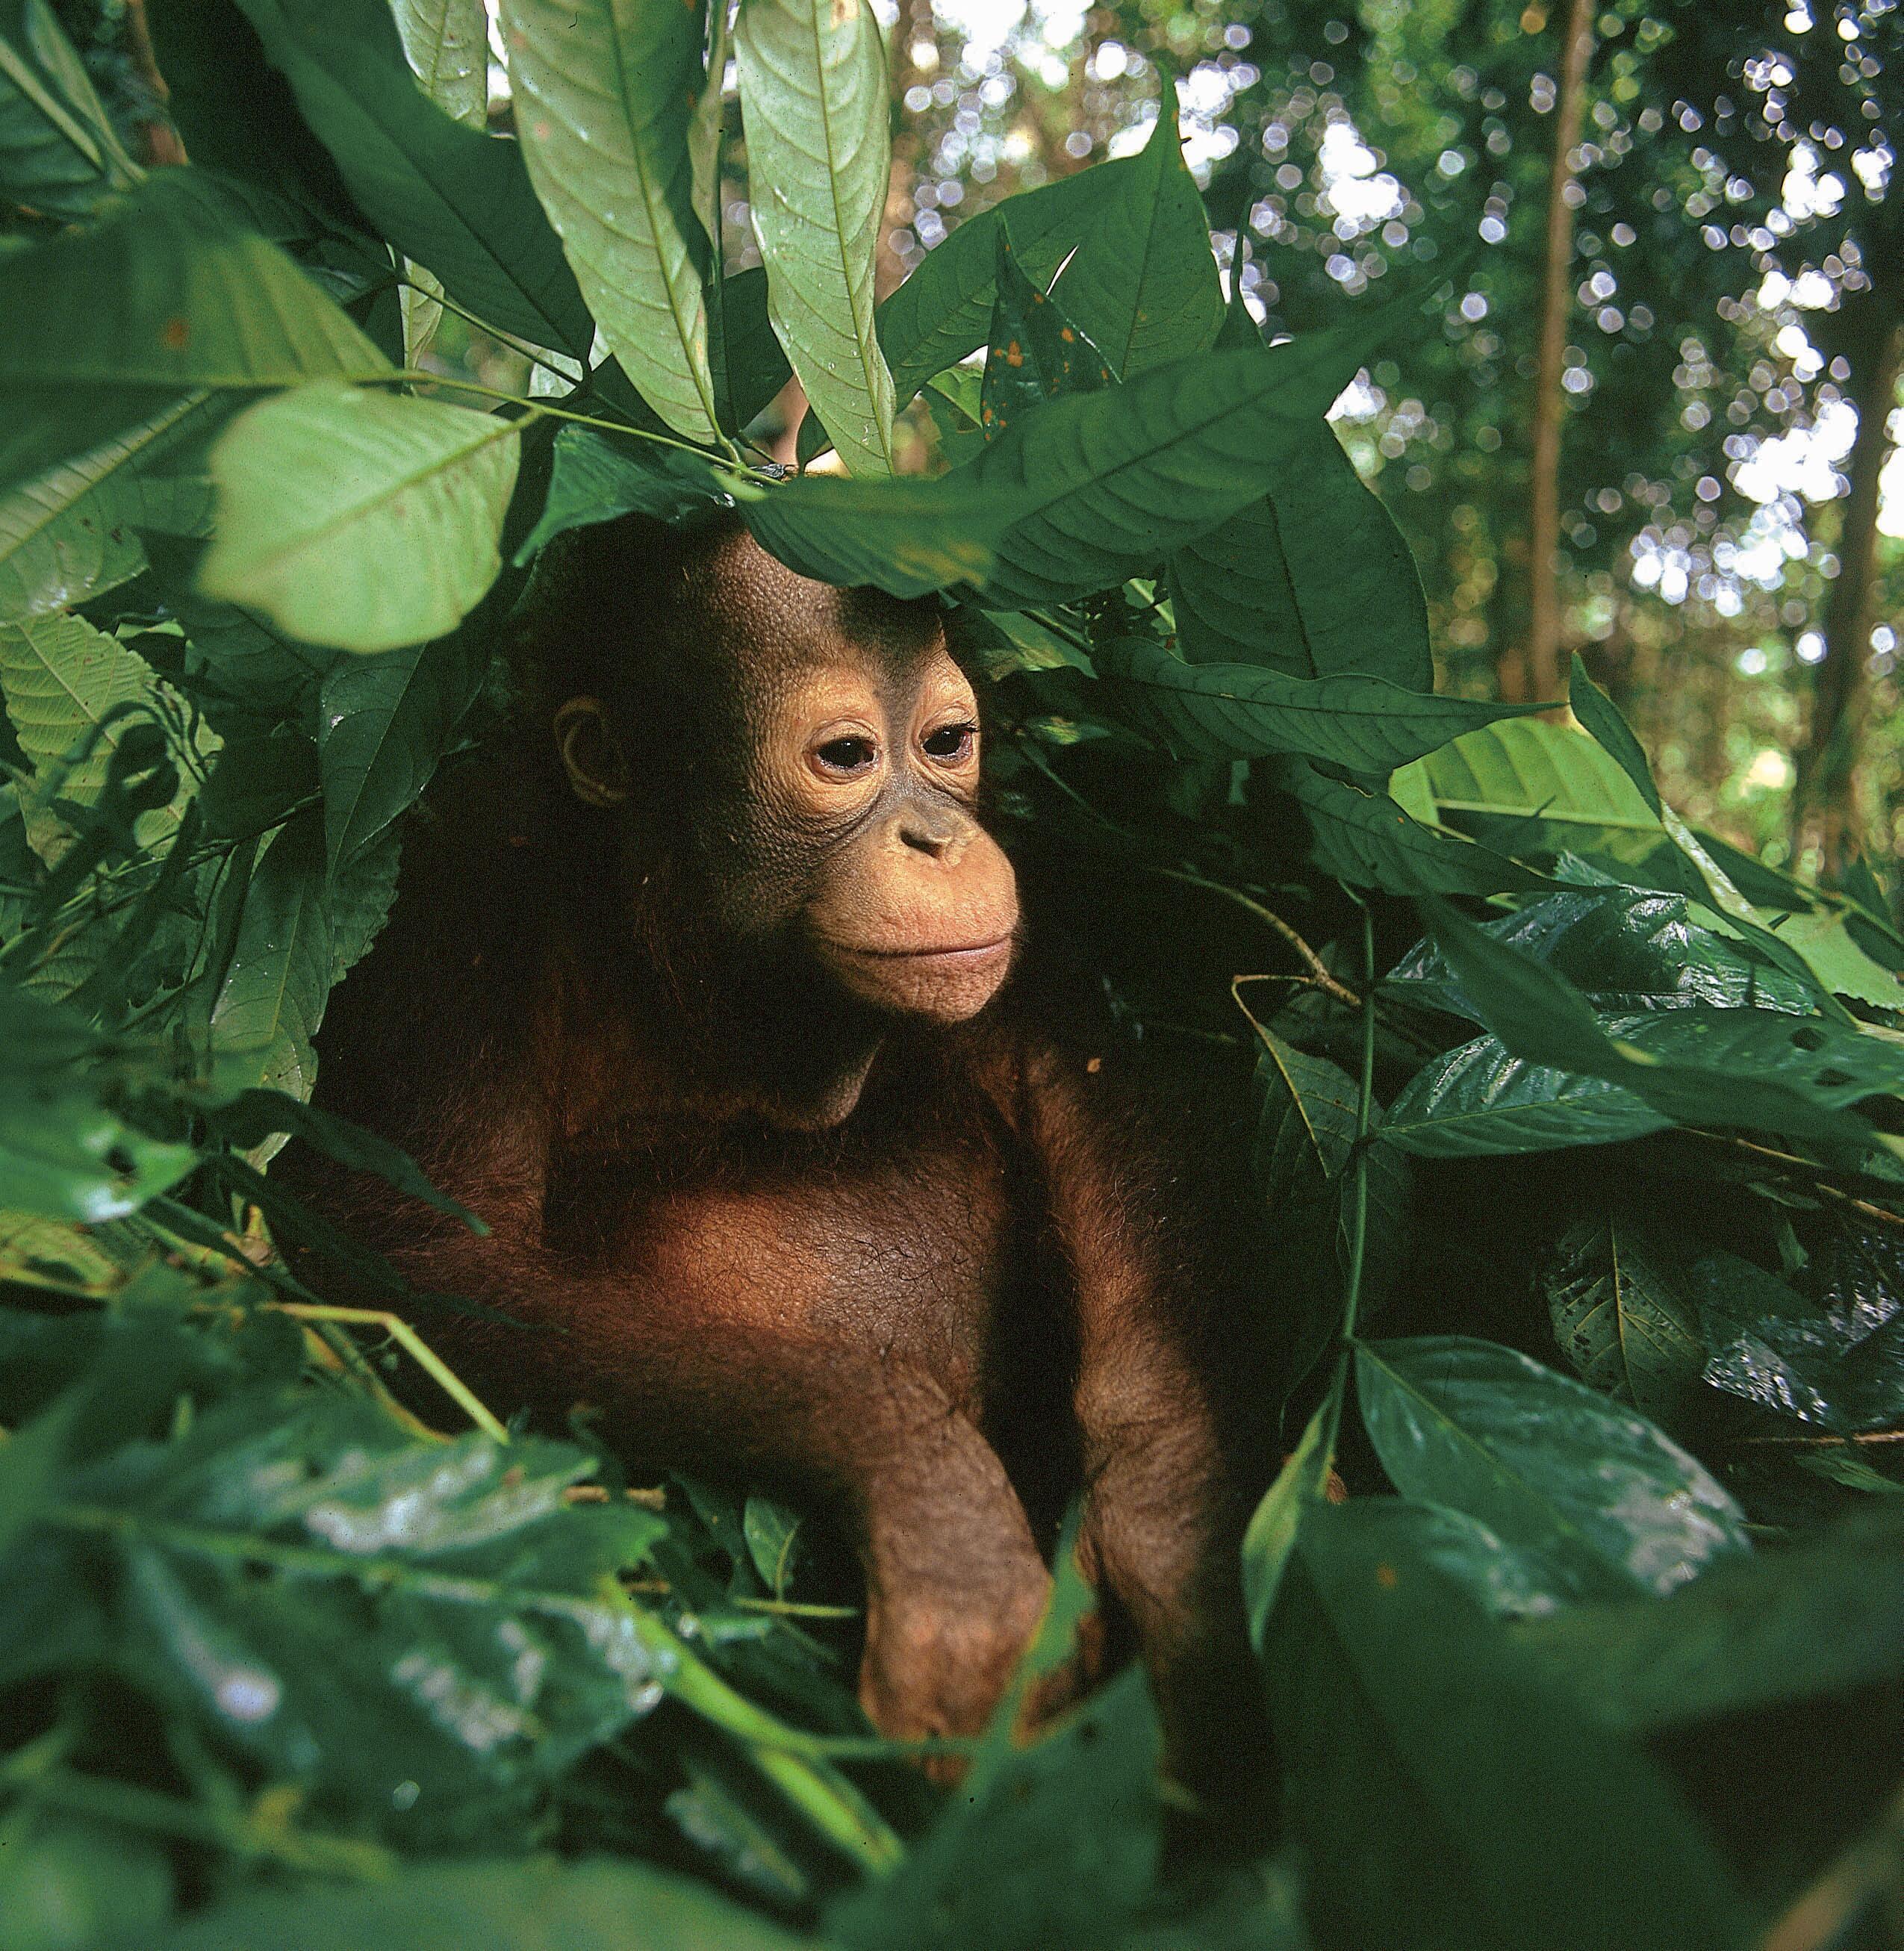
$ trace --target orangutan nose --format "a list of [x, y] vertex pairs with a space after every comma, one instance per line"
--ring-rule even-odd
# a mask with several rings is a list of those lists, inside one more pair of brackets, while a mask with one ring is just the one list
[[947, 866], [955, 866], [968, 845], [975, 828], [969, 816], [952, 808], [916, 806], [900, 813], [896, 823], [897, 837], [904, 844]]

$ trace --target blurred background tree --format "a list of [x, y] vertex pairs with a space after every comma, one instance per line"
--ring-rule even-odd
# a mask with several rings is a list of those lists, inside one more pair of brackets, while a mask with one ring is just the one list
[[[1896, 904], [1896, 854], [1904, 833], [1904, 700], [1896, 668], [1904, 613], [1904, 473], [1895, 437], [1904, 326], [1904, 200], [1892, 193], [1904, 109], [1904, 8], [1894, 0], [873, 0], [889, 36], [895, 98], [894, 158], [880, 267], [886, 291], [969, 217], [1009, 193], [1141, 146], [1170, 86], [1221, 256], [1269, 332], [1301, 332], [1381, 298], [1384, 280], [1425, 273], [1453, 279], [1440, 331], [1377, 363], [1337, 407], [1338, 430], [1407, 533], [1427, 587], [1444, 686], [1466, 694], [1553, 697], [1576, 649], [1638, 727], [1681, 810], [1771, 861], [1836, 879], [1870, 867]], [[145, 146], [164, 137], [136, 0], [56, 0], [103, 93]], [[740, 118], [729, 100], [726, 251], [732, 268], [753, 261]], [[434, 357], [482, 367], [516, 356], [445, 323]], [[800, 401], [782, 399], [779, 451], [791, 459]], [[507, 117], [506, 80], [494, 68], [491, 115]]]

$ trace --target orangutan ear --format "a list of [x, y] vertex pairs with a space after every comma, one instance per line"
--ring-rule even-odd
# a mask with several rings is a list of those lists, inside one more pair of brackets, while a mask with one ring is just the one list
[[631, 784], [626, 758], [610, 725], [605, 706], [595, 697], [581, 696], [569, 698], [556, 709], [553, 718], [553, 729], [560, 760], [573, 791], [585, 804], [609, 809], [626, 802]]

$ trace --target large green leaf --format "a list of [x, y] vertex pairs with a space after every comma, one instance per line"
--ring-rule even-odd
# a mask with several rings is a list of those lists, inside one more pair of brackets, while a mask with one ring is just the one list
[[1121, 198], [1125, 182], [1146, 167], [1141, 157], [1112, 161], [1022, 193], [959, 223], [880, 306], [876, 317], [881, 345], [890, 366], [898, 404], [907, 403], [928, 379], [985, 346], [995, 301], [997, 236], [1008, 226], [1013, 254], [1029, 279], [1046, 286], [1068, 256], [1087, 241], [1106, 209]]
[[1581, 1597], [1611, 1596], [1625, 1587], [1662, 1595], [1696, 1575], [1708, 1565], [1749, 1547], [1739, 1506], [1703, 1465], [1634, 1411], [1506, 1347], [1457, 1336], [1434, 1336], [1361, 1344], [1356, 1354], [1358, 1394], [1365, 1425], [1386, 1472], [1406, 1497], [1459, 1510], [1484, 1522], [1506, 1543], [1543, 1552], [1569, 1575]]
[[[1754, 1007], [1805, 1014], [1812, 1007], [1812, 991], [1781, 969], [1768, 966], [1735, 937], [1694, 919], [1687, 896], [1610, 887], [1588, 891], [1561, 891], [1481, 925], [1483, 932], [1555, 969], [1576, 985], [1597, 1010], [1623, 1013], [1703, 1003], [1723, 1007]], [[1424, 941], [1390, 974], [1385, 982], [1404, 998], [1480, 1020], [1480, 1016], [1433, 941]]]
[[272, 59], [290, 81], [304, 117], [326, 146], [355, 200], [394, 245], [436, 273], [448, 293], [489, 323], [534, 342], [585, 354], [593, 334], [588, 311], [524, 170], [522, 148], [461, 125], [423, 94], [407, 63], [388, 0], [239, 0]]
[[[858, 483], [809, 476], [776, 489], [760, 488], [743, 510], [763, 542], [803, 573], [843, 583], [870, 581], [903, 596], [962, 580], [997, 602], [1014, 606], [1072, 599], [1153, 570], [1164, 555], [1259, 494], [1280, 470], [1286, 451], [1356, 370], [1366, 351], [1400, 322], [1384, 315], [1267, 351], [1205, 354], [1175, 361], [1116, 389], [1056, 398], [966, 464], [934, 479]], [[882, 566], [861, 524], [880, 507], [891, 508], [900, 535], [909, 519], [969, 523], [992, 549], [990, 569], [927, 578], [897, 563]]]
[[28, 482], [0, 501], [0, 621], [17, 619], [80, 603], [136, 574], [146, 560], [138, 531], [148, 528], [194, 536], [208, 532], [212, 510], [209, 482], [198, 476], [169, 476], [157, 469], [169, 448], [197, 433], [220, 410], [202, 396], [187, 395], [170, 404], [150, 420]]
[[0, 254], [0, 314], [9, 321], [0, 339], [0, 492], [127, 431], [192, 391], [252, 391], [326, 376], [374, 376], [389, 363], [317, 285], [274, 247], [215, 216], [184, 170], [157, 172], [136, 195], [94, 228], [64, 234], [33, 248]]
[[1439, 1951], [1694, 1951], [1739, 1946], [1746, 1921], [1716, 1850], [1662, 1772], [1638, 1750], [1609, 1732], [1494, 1624], [1450, 1572], [1448, 1534], [1459, 1519], [1383, 1500], [1358, 1500], [1343, 1506], [1316, 1506], [1303, 1526], [1264, 1655], [1291, 1821], [1307, 1858], [1309, 1926], [1322, 1951], [1406, 1946]]
[[488, 59], [486, 13], [481, 0], [394, 0], [392, 7], [405, 58], [426, 95], [455, 121], [480, 129], [486, 120]]
[[199, 586], [208, 595], [256, 608], [291, 635], [311, 642], [366, 652], [394, 648], [447, 633], [482, 598], [500, 570], [498, 541], [519, 462], [520, 423], [457, 407], [334, 383], [316, 383], [252, 406], [218, 440], [211, 462], [219, 495], [217, 536], [200, 567]]
[[333, 874], [351, 862], [422, 794], [453, 731], [479, 688], [487, 660], [453, 638], [341, 661], [326, 674], [320, 694], [318, 748], [327, 852]]
[[555, 536], [574, 528], [637, 513], [673, 523], [735, 504], [733, 497], [723, 486], [721, 476], [678, 449], [638, 440], [614, 441], [594, 430], [571, 425], [561, 428], [554, 442], [550, 485], [542, 513], [515, 554], [517, 565], [526, 564]]
[[1248, 758], [1294, 752], [1376, 779], [1480, 723], [1537, 707], [1497, 704], [1410, 691], [1382, 678], [1351, 674], [1305, 679], [1241, 663], [1188, 664], [1148, 638], [1126, 638], [1093, 649], [1093, 663], [1120, 693], [1129, 688], [1139, 721], [1156, 729], [1179, 758]]
[[17, 12], [18, 33], [0, 33], [0, 197], [52, 218], [73, 221], [90, 215], [104, 197], [134, 188], [142, 174], [121, 145], [82, 63], [45, 0], [27, 0]]
[[1312, 857], [1319, 866], [1347, 882], [1395, 893], [1445, 892], [1484, 894], [1533, 889], [1544, 885], [1538, 876], [1517, 863], [1474, 842], [1420, 823], [1387, 794], [1369, 792], [1324, 774], [1300, 760], [1291, 760], [1281, 769], [1281, 782], [1306, 813], [1312, 831]]
[[1658, 1225], [1639, 1211], [1624, 1210], [1583, 1217], [1568, 1228], [1538, 1271], [1559, 1344], [1584, 1381], [1655, 1416], [1671, 1415], [1697, 1385], [1706, 1357], [1696, 1298], [1684, 1282], [1672, 1248]]
[[777, 333], [810, 403], [851, 472], [878, 476], [891, 473], [894, 387], [874, 329], [874, 263], [891, 174], [889, 83], [883, 43], [868, 0], [749, 0], [741, 11], [735, 42], [754, 221], [766, 263], [769, 309]]
[[1599, 1718], [1640, 1734], [1868, 1688], [1904, 1675], [1904, 1516], [1865, 1514], [1821, 1537], [1720, 1564], [1667, 1598], [1576, 1607], [1515, 1627], [1512, 1635], [1553, 1677], [1578, 1693]]
[[1799, 1018], [1769, 1010], [1691, 1007], [1603, 1020], [1565, 976], [1437, 902], [1431, 912], [1434, 936], [1481, 1017], [1515, 1056], [1619, 1084], [1679, 1123], [1743, 1125], [1790, 1133], [1837, 1146], [1862, 1148], [1872, 1133], [1848, 1108], [1874, 1094], [1904, 1091], [1904, 1053], [1888, 1042], [1820, 1018]]
[[[1133, 168], [1110, 181], [1078, 250], [1061, 273], [1059, 295], [1069, 317], [1105, 357], [1116, 376], [1127, 381], [1150, 367], [1211, 347], [1223, 319], [1224, 303], [1200, 197], [1182, 156], [1173, 83], [1165, 81], [1163, 107]], [[1006, 211], [1006, 221], [1016, 236], [1015, 205]]]
[[1397, 1095], [1381, 1127], [1381, 1142], [1419, 1156], [1443, 1158], [1497, 1156], [1632, 1140], [1667, 1128], [1673, 1120], [1630, 1091], [1600, 1079], [1535, 1065], [1510, 1054], [1497, 1038], [1487, 1035], [1447, 1052], [1424, 1066]]
[[1620, 766], [1592, 737], [1573, 727], [1531, 718], [1500, 723], [1466, 734], [1409, 769], [1441, 821], [1510, 853], [1538, 856], [1569, 851], [1630, 869], [1665, 875], [1665, 885], [1679, 888], [1681, 876], [1671, 860], [1661, 820]]
[[794, 1951], [816, 1940], [792, 1933], [699, 1881], [627, 1858], [573, 1860], [546, 1856], [412, 1862], [395, 1884], [355, 1888], [334, 1884], [292, 1892], [250, 1891], [129, 1951], [364, 1951], [377, 1943], [401, 1943], [405, 1951], [529, 1951], [531, 1946], [588, 1946], [590, 1951]]
[[719, 440], [704, 288], [710, 244], [694, 210], [688, 137], [694, 101], [703, 87], [703, 8], [694, 5], [626, 5], [602, 0], [504, 0], [501, 14], [516, 103], [516, 123], [532, 178], [604, 339], [644, 400], [678, 433], [704, 442]]

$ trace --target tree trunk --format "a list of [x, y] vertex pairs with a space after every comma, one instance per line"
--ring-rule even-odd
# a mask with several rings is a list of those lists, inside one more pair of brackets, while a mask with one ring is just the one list
[[1871, 298], [1881, 322], [1868, 351], [1854, 371], [1850, 392], [1859, 424], [1848, 461], [1849, 494], [1845, 498], [1837, 548], [1839, 569], [1827, 599], [1823, 623], [1825, 654], [1815, 672], [1811, 718], [1805, 745], [1799, 753], [1793, 803], [1793, 849], [1817, 846], [1822, 879], [1835, 879], [1856, 850], [1858, 835], [1854, 791], [1858, 757], [1859, 713], [1867, 681], [1876, 594], [1875, 561], [1881, 475], [1889, 450], [1887, 426], [1904, 361], [1904, 323], [1880, 292]]
[[1593, 0], [1568, 0], [1547, 217], [1543, 304], [1532, 427], [1528, 539], [1529, 610], [1527, 638], [1518, 656], [1511, 650], [1502, 664], [1501, 689], [1511, 700], [1554, 699], [1560, 695], [1559, 462], [1565, 398], [1562, 382], [1572, 295], [1574, 210], [1568, 195], [1576, 179], [1575, 155], [1581, 136], [1587, 71], [1593, 42]]

